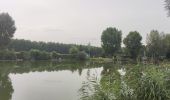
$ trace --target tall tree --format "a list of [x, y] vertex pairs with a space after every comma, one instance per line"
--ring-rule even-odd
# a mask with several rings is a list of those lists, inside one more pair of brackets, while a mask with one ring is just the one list
[[136, 59], [140, 52], [141, 46], [142, 48], [142, 42], [141, 44], [142, 37], [139, 32], [135, 31], [132, 31], [132, 33], [131, 31], [123, 41], [124, 45], [125, 43], [126, 48], [132, 59]]
[[16, 31], [15, 22], [12, 18], [8, 13], [0, 13], [0, 48], [3, 48], [4, 47], [9, 43], [15, 32]]
[[166, 50], [166, 56], [169, 60], [170, 58], [170, 34], [166, 34], [165, 38]]
[[108, 28], [107, 29], [103, 31], [101, 38], [102, 43], [102, 47], [104, 50], [106, 55], [111, 56], [115, 56], [115, 53], [120, 50], [121, 47], [122, 33], [121, 31], [115, 28], [110, 27]]
[[170, 0], [165, 0], [165, 7], [168, 12], [169, 17], [170, 15]]
[[151, 33], [147, 35], [147, 42], [146, 40], [147, 44], [147, 49], [148, 55], [155, 59], [161, 56], [164, 56], [166, 52], [165, 36], [163, 33], [159, 33], [157, 30], [153, 30], [150, 32]]
[[[84, 51], [88, 53], [89, 51], [89, 46], [82, 45], [70, 44], [57, 43], [51, 42], [38, 42], [26, 40], [18, 39], [20, 40], [16, 39], [12, 39], [9, 45], [8, 44], [8, 49], [10, 50], [14, 50], [18, 52], [23, 51], [30, 51], [32, 49], [36, 49], [42, 51], [51, 52], [56, 51], [58, 53], [65, 54], [69, 54], [70, 48], [75, 47], [79, 50]], [[102, 55], [103, 51], [101, 47], [90, 46], [90, 55], [96, 57], [98, 57]]]

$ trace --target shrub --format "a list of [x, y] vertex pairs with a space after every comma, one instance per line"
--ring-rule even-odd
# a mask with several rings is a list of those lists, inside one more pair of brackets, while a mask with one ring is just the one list
[[58, 59], [60, 54], [54, 51], [51, 53], [52, 60], [53, 59]]
[[77, 54], [79, 52], [78, 48], [74, 46], [75, 47], [70, 48], [69, 51], [70, 54]]
[[30, 60], [30, 53], [25, 51], [20, 51], [22, 52], [18, 52], [16, 53], [17, 59], [28, 60]]
[[34, 60], [50, 60], [51, 58], [51, 57], [50, 53], [43, 51], [36, 50], [32, 50], [30, 51], [31, 59]]
[[4, 51], [0, 51], [0, 60], [16, 60], [16, 56], [15, 51], [2, 50]]
[[88, 59], [88, 56], [86, 52], [82, 51], [77, 54], [77, 59], [81, 60], [85, 60]]

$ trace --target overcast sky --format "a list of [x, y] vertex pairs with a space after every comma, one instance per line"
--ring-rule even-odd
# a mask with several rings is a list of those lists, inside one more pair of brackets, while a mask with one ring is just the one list
[[146, 34], [150, 32], [152, 29], [156, 29], [160, 31], [160, 32], [164, 31], [166, 33], [170, 33], [170, 18], [167, 17], [167, 13], [164, 8], [164, 0], [0, 0], [0, 12], [8, 12], [12, 16], [16, 23], [17, 29], [14, 38], [22, 39], [26, 39], [38, 41], [59, 42], [65, 43], [88, 44], [90, 41], [91, 45], [100, 46], [101, 42], [100, 38], [102, 31], [108, 27], [116, 27], [123, 31], [123, 38], [127, 35], [129, 31], [134, 31], [136, 30], [140, 32], [143, 37], [143, 43], [145, 42]]

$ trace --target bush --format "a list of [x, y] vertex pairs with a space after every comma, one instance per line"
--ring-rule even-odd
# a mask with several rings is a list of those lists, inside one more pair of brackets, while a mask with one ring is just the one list
[[54, 51], [51, 53], [52, 60], [53, 59], [58, 59], [60, 54]]
[[15, 51], [2, 50], [4, 51], [0, 51], [0, 60], [16, 60], [16, 56]]
[[88, 58], [88, 56], [86, 52], [82, 51], [77, 54], [77, 59], [82, 60], [87, 60]]
[[70, 48], [69, 51], [70, 54], [77, 54], [79, 52], [78, 48], [74, 46], [75, 47]]
[[34, 60], [50, 60], [51, 58], [51, 57], [50, 53], [43, 51], [35, 50], [31, 50], [30, 53], [31, 59]]
[[22, 52], [18, 52], [16, 53], [17, 59], [28, 60], [30, 60], [30, 53], [25, 51], [20, 51]]

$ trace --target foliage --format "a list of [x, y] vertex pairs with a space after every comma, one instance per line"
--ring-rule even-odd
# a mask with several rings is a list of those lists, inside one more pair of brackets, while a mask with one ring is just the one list
[[163, 33], [159, 33], [157, 30], [153, 30], [150, 32], [151, 33], [147, 35], [147, 47], [146, 45], [147, 49], [147, 52], [148, 56], [149, 56], [155, 59], [155, 58], [159, 58], [161, 56], [165, 56], [166, 50], [166, 43], [164, 42], [165, 38], [165, 35]]
[[170, 0], [165, 0], [165, 7], [168, 12], [168, 16], [170, 16]]
[[50, 53], [43, 51], [35, 50], [31, 50], [30, 53], [31, 59], [34, 60], [50, 60], [51, 58], [51, 57]]
[[126, 48], [129, 53], [131, 57], [131, 58], [136, 59], [139, 54], [140, 50], [142, 46], [141, 42], [142, 38], [140, 34], [141, 33], [136, 32], [138, 31], [132, 31], [134, 32], [130, 32], [123, 41], [124, 45], [125, 43]]
[[162, 72], [159, 70], [153, 67], [154, 68], [149, 68], [146, 72], [141, 78], [138, 84], [138, 87], [136, 91], [137, 100], [166, 100], [170, 99], [168, 96], [170, 95], [167, 93], [167, 89], [166, 86], [167, 86], [164, 72]]
[[18, 52], [16, 53], [17, 59], [26, 60], [30, 60], [30, 53], [25, 51], [20, 51], [22, 52]]
[[84, 51], [80, 51], [77, 55], [77, 59], [81, 60], [85, 60], [88, 59], [88, 56], [86, 52]]
[[165, 39], [165, 41], [164, 41], [166, 45], [166, 58], [170, 59], [170, 34], [166, 34]]
[[0, 96], [1, 100], [11, 100], [12, 96], [12, 95], [14, 91], [11, 80], [8, 76], [8, 73], [6, 76], [6, 72], [4, 75], [4, 71], [5, 73], [6, 71], [0, 69]]
[[[30, 51], [32, 49], [36, 49], [40, 51], [52, 52], [55, 51], [58, 53], [63, 54], [69, 54], [69, 52], [70, 48], [75, 47], [79, 49], [81, 51], [89, 52], [89, 46], [82, 45], [66, 44], [59, 43], [47, 42], [48, 43], [44, 42], [38, 42], [26, 40], [23, 40], [13, 39], [10, 44], [9, 43], [8, 49], [11, 49], [9, 50], [13, 49], [18, 52], [23, 51]], [[90, 46], [90, 55], [96, 57], [98, 57], [102, 55], [102, 48], [98, 47]]]
[[16, 56], [15, 51], [3, 50], [1, 51], [0, 52], [0, 60], [16, 60]]
[[107, 55], [109, 56], [113, 56], [114, 55], [115, 57], [115, 53], [119, 51], [121, 47], [122, 32], [115, 28], [112, 28], [111, 27], [107, 28], [107, 29], [103, 31], [101, 38], [102, 43], [102, 47]]
[[48, 60], [63, 59], [71, 59], [69, 60], [74, 59], [83, 60], [87, 60], [89, 56], [88, 55], [85, 51], [81, 51], [76, 54], [60, 54], [54, 51], [50, 53], [45, 51], [35, 50], [37, 49], [33, 49], [27, 52], [27, 51], [16, 52], [12, 50], [8, 51], [10, 50], [4, 50], [0, 51], [0, 60]]
[[15, 22], [12, 18], [8, 13], [0, 13], [0, 48], [4, 48], [7, 44], [9, 44], [10, 41], [13, 36], [13, 34], [14, 34], [16, 29], [15, 24]]
[[120, 76], [117, 70], [105, 69], [103, 70], [104, 72], [101, 77], [101, 79], [99, 79], [94, 76], [88, 77], [88, 81], [83, 83], [83, 85], [81, 89], [80, 88], [80, 93], [82, 96], [81, 100], [169, 100], [170, 98], [170, 93], [169, 78], [169, 74], [170, 72], [167, 70], [161, 68], [164, 66], [155, 66], [149, 65], [145, 66], [141, 65], [136, 65], [138, 66], [127, 66], [126, 68], [126, 72], [125, 77], [122, 73]]
[[59, 53], [58, 53], [54, 51], [53, 51], [51, 55], [52, 59], [58, 59]]
[[77, 54], [79, 52], [78, 48], [74, 46], [75, 47], [71, 47], [69, 50], [69, 53], [72, 54]]
[[76, 55], [74, 54], [57, 54], [56, 59], [76, 59]]

